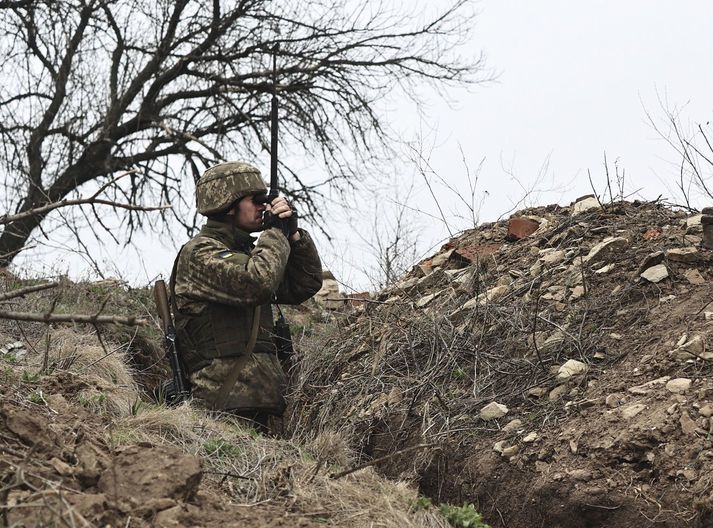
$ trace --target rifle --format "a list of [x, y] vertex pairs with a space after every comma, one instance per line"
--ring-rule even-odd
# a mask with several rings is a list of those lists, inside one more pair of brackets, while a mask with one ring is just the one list
[[[270, 130], [271, 134], [270, 157], [270, 190], [265, 199], [265, 203], [271, 203], [279, 194], [278, 165], [278, 110], [277, 87], [277, 73], [276, 60], [279, 49], [279, 43], [273, 49], [272, 95], [271, 102], [271, 121]], [[266, 211], [264, 214], [264, 225], [270, 225], [274, 221], [279, 219], [272, 219], [270, 213]], [[285, 236], [289, 235], [287, 222], [283, 221], [279, 224]]]
[[164, 336], [164, 346], [166, 355], [169, 362], [172, 373], [172, 388], [167, 388], [165, 396], [168, 403], [179, 403], [186, 400], [190, 395], [188, 384], [180, 359], [176, 346], [176, 334], [169, 308], [168, 296], [164, 280], [157, 280], [154, 286], [154, 299], [161, 321], [161, 325]]
[[[277, 77], [276, 58], [279, 51], [279, 42], [273, 49], [273, 63], [272, 86], [271, 111], [271, 143], [270, 154], [271, 158], [270, 173], [270, 190], [267, 198], [270, 202], [279, 195], [278, 166], [278, 110], [277, 87]], [[294, 353], [289, 325], [278, 305], [279, 315], [274, 324], [274, 330], [273, 341], [277, 347], [278, 357], [281, 361], [288, 361]], [[283, 232], [287, 237], [289, 234], [289, 230], [287, 222], [283, 220], [282, 225]]]

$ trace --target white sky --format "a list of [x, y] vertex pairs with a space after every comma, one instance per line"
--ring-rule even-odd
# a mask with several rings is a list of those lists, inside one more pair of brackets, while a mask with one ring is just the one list
[[[570, 0], [481, 0], [471, 48], [463, 51], [475, 57], [483, 50], [489, 67], [498, 74], [497, 80], [472, 89], [450, 91], [450, 104], [433, 97], [422, 118], [411, 107], [390, 102], [387, 118], [400, 137], [425, 144], [422, 152], [438, 175], [452, 186], [468, 186], [461, 148], [472, 176], [481, 159], [485, 158], [476, 189], [477, 201], [484, 195], [479, 220], [491, 222], [513, 207], [529, 188], [539, 192], [531, 192], [528, 205], [567, 204], [577, 197], [592, 192], [586, 173], [590, 169], [598, 192], [604, 191], [603, 155], [606, 150], [612, 172], [614, 160], [626, 171], [626, 190], [642, 189], [640, 197], [670, 196], [678, 173], [676, 154], [651, 127], [645, 112], [665, 126], [663, 104], [670, 110], [680, 110], [682, 120], [690, 125], [713, 120], [713, 1], [640, 0], [574, 2]], [[344, 214], [331, 212], [333, 243], [318, 238], [324, 262], [342, 281], [359, 289], [369, 288], [374, 265], [373, 251], [367, 243], [381, 229], [383, 238], [398, 208], [386, 195], [377, 200], [367, 196], [356, 202], [351, 227], [336, 220]], [[170, 271], [176, 247], [186, 241], [184, 232], [176, 232], [176, 240], [160, 242], [153, 236], [142, 237], [138, 251], [108, 246], [94, 257], [111, 275], [119, 275], [140, 286]], [[420, 257], [449, 237], [434, 200], [413, 166], [400, 162], [398, 176], [404, 188], [415, 182], [407, 205], [423, 212], [410, 214]], [[18, 265], [42, 272], [39, 262], [48, 270], [63, 271], [78, 279], [89, 275], [86, 264], [76, 255], [48, 262], [46, 250], [28, 251]], [[452, 230], [467, 229], [466, 207], [432, 175], [431, 181]], [[379, 229], [373, 228], [375, 213]]]

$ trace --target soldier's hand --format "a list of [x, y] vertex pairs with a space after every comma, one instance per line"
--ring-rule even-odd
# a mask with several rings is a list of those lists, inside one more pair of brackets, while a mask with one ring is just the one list
[[286, 236], [292, 240], [297, 240], [300, 238], [298, 230], [298, 217], [297, 212], [293, 210], [287, 201], [284, 196], [279, 196], [271, 202], [269, 209], [274, 219], [275, 219], [280, 221], [275, 224], [281, 226]]

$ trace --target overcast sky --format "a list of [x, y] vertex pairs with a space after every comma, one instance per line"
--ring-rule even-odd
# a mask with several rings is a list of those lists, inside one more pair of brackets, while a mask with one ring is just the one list
[[[467, 207], [440, 181], [465, 190], [483, 160], [474, 196], [481, 221], [493, 221], [528, 197], [526, 205], [556, 203], [566, 205], [580, 195], [592, 193], [586, 172], [590, 170], [598, 192], [605, 190], [603, 155], [626, 171], [626, 192], [642, 188], [638, 196], [648, 198], [671, 194], [679, 159], [648, 121], [647, 112], [663, 127], [666, 123], [664, 108], [680, 112], [681, 120], [689, 126], [713, 120], [713, 1], [609, 0], [578, 2], [563, 0], [481, 0], [472, 42], [463, 52], [475, 57], [482, 51], [497, 80], [466, 90], [451, 91], [448, 104], [434, 96], [422, 116], [403, 103], [386, 102], [390, 125], [403, 138], [422, 146], [419, 150], [439, 177], [429, 174], [431, 184], [452, 232], [469, 227]], [[326, 265], [344, 282], [358, 289], [368, 288], [374, 263], [369, 241], [374, 235], [389, 236], [374, 227], [373, 214], [378, 214], [377, 225], [389, 226], [401, 203], [407, 204], [419, 256], [424, 256], [450, 236], [435, 201], [417, 169], [403, 162], [398, 175], [405, 191], [411, 181], [415, 184], [409, 197], [401, 193], [397, 200], [364, 198], [355, 205], [354, 230], [333, 218], [332, 244], [320, 236], [319, 245]], [[95, 259], [109, 270], [108, 275], [120, 274], [139, 286], [170, 272], [176, 246], [186, 241], [184, 233], [176, 233], [176, 239], [160, 242], [150, 235], [140, 245], [140, 255], [133, 250], [109, 247]], [[88, 266], [78, 257], [44, 264], [48, 270], [62, 267], [77, 279], [83, 276]], [[29, 265], [48, 253], [29, 251], [19, 265]]]

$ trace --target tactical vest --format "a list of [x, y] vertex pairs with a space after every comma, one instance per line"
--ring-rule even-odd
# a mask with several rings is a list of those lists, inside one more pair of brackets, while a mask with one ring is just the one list
[[[208, 365], [213, 359], [235, 357], [244, 354], [250, 335], [255, 309], [241, 309], [224, 305], [206, 303], [198, 315], [176, 315], [176, 331], [177, 343], [186, 368], [190, 374]], [[273, 324], [270, 306], [266, 305], [260, 309], [260, 326], [256, 343], [253, 353], [276, 353], [276, 349], [271, 337]]]

